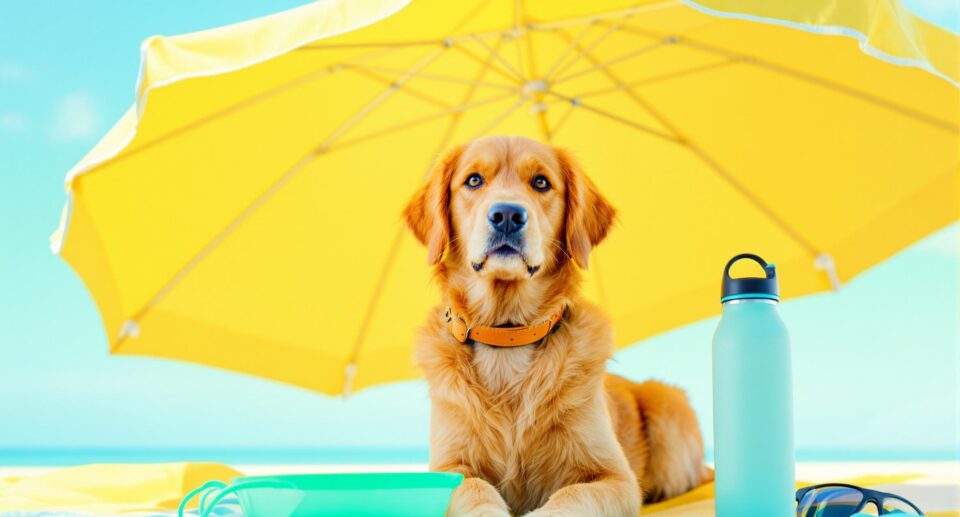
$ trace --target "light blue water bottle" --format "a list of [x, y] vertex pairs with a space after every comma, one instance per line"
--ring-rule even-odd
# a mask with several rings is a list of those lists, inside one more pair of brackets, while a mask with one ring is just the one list
[[[723, 307], [722, 316], [714, 335], [713, 348], [714, 429], [716, 512], [717, 517], [789, 517], [795, 514], [791, 354], [787, 330], [778, 313], [779, 289], [775, 266], [752, 254], [741, 254], [730, 260], [724, 269], [721, 300]], [[751, 259], [763, 267], [765, 278], [730, 278], [730, 267], [741, 259]]]

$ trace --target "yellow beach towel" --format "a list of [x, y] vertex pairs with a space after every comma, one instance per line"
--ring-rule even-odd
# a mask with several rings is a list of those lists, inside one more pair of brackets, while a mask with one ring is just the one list
[[15, 511], [68, 511], [101, 514], [176, 510], [183, 496], [188, 492], [209, 480], [228, 481], [242, 473], [224, 465], [213, 463], [167, 463], [163, 464], [97, 464], [57, 469], [31, 476], [0, 479], [0, 512]]

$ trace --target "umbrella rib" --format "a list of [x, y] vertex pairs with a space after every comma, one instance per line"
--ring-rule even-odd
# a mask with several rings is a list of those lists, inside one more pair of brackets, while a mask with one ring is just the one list
[[[610, 81], [623, 88], [630, 98], [657, 120], [674, 135], [670, 139], [686, 147], [733, 188], [743, 196], [787, 234], [810, 253], [815, 256], [819, 254], [819, 249], [815, 246], [748, 189], [722, 166], [700, 146], [694, 142], [658, 111], [641, 97], [631, 88], [627, 88], [619, 77], [611, 70], [604, 68], [603, 73]], [[587, 59], [593, 62], [598, 61], [591, 53], [585, 53]], [[591, 110], [580, 101], [579, 105]]]
[[508, 69], [522, 85], [525, 81], [523, 75], [519, 72], [492, 48], [476, 34], [470, 34], [468, 36], [494, 55], [494, 58]]
[[[505, 78], [516, 84], [521, 84], [515, 77], [504, 71], [499, 67], [494, 67], [487, 64], [484, 60], [462, 45], [454, 45], [454, 48], [473, 60], [490, 67], [490, 69]], [[501, 37], [495, 47], [499, 48], [499, 44], [503, 41]]]
[[[405, 84], [399, 91], [444, 109], [449, 109], [452, 107], [450, 104], [410, 86]], [[396, 83], [396, 81], [388, 77], [379, 74], [371, 70], [366, 70], [360, 67], [350, 67], [351, 70], [361, 75], [383, 84], [392, 85]]]
[[418, 62], [405, 74], [388, 88], [382, 92], [336, 129], [317, 148], [317, 152], [325, 152], [330, 146], [334, 142], [359, 123], [384, 102], [388, 99], [419, 71], [431, 63], [436, 59], [445, 51], [447, 47], [441, 47], [433, 51]]
[[[960, 132], [960, 126], [912, 109], [906, 106], [880, 98], [867, 92], [848, 86], [805, 72], [787, 67], [746, 54], [727, 50], [716, 46], [704, 43], [685, 37], [677, 37], [677, 43], [709, 53], [730, 58], [800, 80], [823, 87], [830, 90], [853, 97], [942, 129], [955, 133]], [[664, 37], [664, 34], [639, 28], [629, 25], [620, 26], [621, 31], [645, 37]]]
[[819, 85], [828, 89], [864, 100], [870, 103], [881, 106], [893, 111], [936, 127], [955, 133], [960, 132], [960, 126], [936, 118], [911, 109], [905, 106], [884, 100], [859, 90], [816, 76], [761, 60], [745, 60], [746, 63], [773, 71], [782, 75], [790, 76], [810, 83]]
[[684, 144], [684, 141], [674, 136], [643, 125], [607, 111], [584, 103], [577, 98], [567, 96], [549, 89], [547, 93], [554, 96], [571, 103], [573, 106], [582, 108], [615, 121], [632, 128], [658, 137], [673, 143], [680, 144]]
[[580, 50], [574, 58], [554, 72], [554, 76], [547, 76], [545, 79], [549, 82], [559, 82], [563, 80], [552, 81], [553, 77], [559, 75], [570, 68], [588, 53], [590, 52], [615, 32], [631, 17], [637, 12], [635, 11], [629, 11], [613, 24], [609, 26], [605, 32], [599, 36], [588, 45]]
[[[683, 139], [681, 135], [677, 131], [630, 88], [624, 88], [624, 84], [622, 80], [614, 71], [607, 67], [598, 68], [608, 80], [612, 82], [615, 86], [623, 88], [624, 92], [636, 103], [643, 109], [649, 113], [662, 124], [666, 129], [672, 133], [672, 138], [677, 141], [682, 143]], [[583, 54], [590, 63], [597, 66], [600, 62], [591, 52], [583, 52]], [[565, 31], [561, 30], [557, 32], [564, 38], [569, 38]], [[577, 104], [583, 103], [579, 95], [576, 99]]]
[[[503, 38], [499, 38], [491, 51], [483, 61], [481, 61], [481, 66], [470, 83], [470, 87], [461, 100], [461, 105], [470, 102], [475, 94], [478, 86], [485, 83], [480, 82], [489, 70], [500, 72], [498, 69], [493, 67], [493, 61], [503, 42]], [[459, 118], [462, 112], [458, 112], [455, 116]]]
[[463, 112], [473, 108], [503, 100], [515, 96], [517, 92], [513, 92], [458, 106], [453, 107], [453, 108], [399, 124], [380, 130], [356, 137], [350, 140], [343, 140], [331, 146], [326, 152], [341, 149], [406, 129], [442, 118], [458, 112]]
[[472, 139], [476, 139], [485, 135], [518, 109], [527, 101], [526, 97], [522, 97], [522, 98], [496, 116], [490, 123], [477, 133]]
[[[572, 51], [578, 48], [581, 41], [597, 23], [595, 20], [590, 20], [572, 41], [571, 40], [566, 48], [556, 60], [550, 68], [544, 75], [545, 78], [553, 77], [558, 68], [567, 58]], [[561, 29], [554, 29], [559, 31]]]
[[[677, 143], [683, 143], [675, 131], [673, 135], [661, 132], [589, 105], [584, 105], [580, 97], [567, 97], [551, 90], [552, 94], [569, 102], [573, 108], [581, 106], [590, 111], [612, 119], [629, 126]], [[624, 83], [608, 68], [609, 62], [602, 66], [599, 60], [595, 58], [588, 48], [581, 47], [579, 43], [562, 29], [557, 29], [557, 33], [564, 39], [570, 42], [577, 50], [579, 56], [584, 57], [594, 66], [591, 70], [599, 70], [611, 81], [619, 87]], [[638, 102], [647, 110], [652, 111], [644, 103], [635, 98], [633, 99]], [[626, 91], [631, 97], [635, 97], [632, 91], [628, 89]], [[640, 50], [646, 51], [649, 47]], [[668, 124], [663, 125], [668, 128]], [[665, 41], [670, 40], [666, 37]]]
[[[419, 72], [413, 77], [437, 81], [471, 85], [481, 86], [493, 89], [507, 90], [512, 92], [517, 90], [514, 86], [500, 84], [481, 81], [474, 81], [458, 77]], [[346, 65], [347, 68], [362, 69], [373, 71], [377, 71], [385, 73], [402, 74], [402, 70], [376, 66], [366, 65], [361, 66], [355, 65]]]
[[[466, 55], [477, 60], [482, 63], [483, 61], [478, 58], [464, 47], [458, 44], [470, 36], [478, 35], [479, 34], [463, 35], [455, 37], [451, 36], [460, 30], [476, 17], [481, 11], [491, 3], [491, 0], [480, 0], [475, 6], [472, 11], [462, 18], [449, 32], [450, 36], [445, 41]], [[516, 82], [515, 78], [499, 69], [494, 69], [494, 71], [512, 81]], [[496, 47], [499, 48], [503, 35], [497, 34], [497, 43]]]
[[571, 116], [575, 110], [576, 106], [573, 102], [568, 102], [568, 108], [556, 123], [550, 130], [551, 135], [555, 136]]
[[511, 97], [517, 93], [516, 89], [511, 89], [509, 94], [486, 99], [481, 101], [471, 102], [478, 86], [482, 86], [486, 84], [481, 81], [487, 70], [491, 69], [492, 61], [504, 40], [498, 39], [495, 47], [491, 49], [486, 60], [472, 81], [464, 79], [465, 83], [470, 85], [462, 100], [460, 105], [451, 108], [442, 112], [433, 114], [387, 128], [383, 130], [359, 137], [336, 146], [337, 149], [389, 134], [394, 132], [451, 115], [458, 118], [467, 110]]
[[[344, 397], [349, 396], [353, 388], [353, 378], [361, 349], [366, 339], [367, 331], [381, 299], [388, 272], [392, 266], [398, 254], [405, 228], [401, 226], [397, 231], [392, 242], [384, 264], [380, 271], [377, 283], [366, 310], [345, 370]], [[421, 178], [421, 183], [429, 176], [437, 157], [449, 144], [465, 110], [452, 112], [450, 122]], [[482, 64], [474, 78], [476, 82], [482, 79], [486, 72], [490, 70], [494, 54], [490, 53]], [[477, 84], [472, 84], [465, 93], [460, 104], [466, 106], [471, 101], [477, 90]], [[493, 51], [498, 50], [503, 41], [499, 38]]]
[[756, 196], [742, 183], [731, 175], [728, 170], [722, 166], [699, 145], [688, 138], [684, 141], [686, 146], [703, 162], [716, 172], [721, 178], [747, 199], [782, 230], [799, 244], [814, 257], [820, 254], [820, 249], [808, 240]]
[[736, 58], [731, 58], [727, 60], [710, 63], [686, 69], [676, 71], [627, 83], [618, 84], [612, 87], [594, 90], [578, 94], [576, 97], [581, 99], [620, 91], [631, 90], [638, 86], [647, 85], [679, 78], [710, 70], [744, 62], [740, 59]]
[[[645, 47], [642, 47], [634, 51], [603, 62], [596, 62], [592, 67], [585, 70], [561, 77], [551, 82], [551, 84], [559, 84], [598, 71], [604, 70], [617, 63], [628, 60], [656, 49], [675, 43], [675, 38], [666, 38], [662, 40]], [[589, 52], [585, 48], [584, 52]]]
[[[402, 92], [430, 103], [441, 108], [448, 109], [453, 106], [445, 102], [420, 91], [409, 86], [400, 89]], [[350, 67], [351, 70], [359, 74], [384, 84], [391, 85], [395, 84], [395, 81], [387, 77], [380, 75], [375, 72], [358, 67]]]

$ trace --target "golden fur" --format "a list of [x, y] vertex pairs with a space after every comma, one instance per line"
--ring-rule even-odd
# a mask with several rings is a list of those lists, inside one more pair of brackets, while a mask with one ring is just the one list
[[[406, 223], [425, 246], [445, 299], [431, 312], [418, 337], [416, 359], [429, 381], [432, 402], [430, 470], [463, 473], [466, 481], [454, 492], [449, 515], [504, 516], [512, 515], [551, 516], [637, 515], [642, 501], [673, 497], [696, 486], [713, 474], [702, 465], [703, 445], [696, 418], [682, 390], [652, 381], [637, 383], [605, 373], [605, 364], [614, 351], [612, 328], [602, 313], [578, 294], [579, 276], [575, 263], [586, 268], [590, 249], [601, 242], [614, 221], [615, 211], [565, 151], [520, 137], [492, 137], [454, 149], [441, 162], [428, 182], [412, 199], [405, 212]], [[520, 326], [540, 321], [560, 306], [567, 311], [555, 331], [536, 344], [514, 348], [497, 348], [478, 343], [469, 346], [456, 341], [446, 328], [443, 314], [448, 304], [474, 325]], [[486, 219], [491, 204], [505, 201], [523, 206], [528, 214], [520, 253], [503, 257], [488, 250], [492, 230]], [[543, 176], [551, 186], [545, 193], [531, 187], [536, 177]], [[464, 184], [473, 173], [482, 176], [482, 186], [468, 189]]]

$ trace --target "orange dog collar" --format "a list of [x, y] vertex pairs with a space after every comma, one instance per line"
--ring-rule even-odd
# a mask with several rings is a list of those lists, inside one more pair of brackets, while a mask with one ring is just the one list
[[529, 326], [511, 327], [469, 326], [464, 318], [448, 307], [445, 313], [446, 324], [451, 334], [461, 343], [477, 342], [496, 347], [512, 347], [529, 345], [541, 339], [550, 333], [563, 316], [564, 309], [560, 308], [545, 320]]

